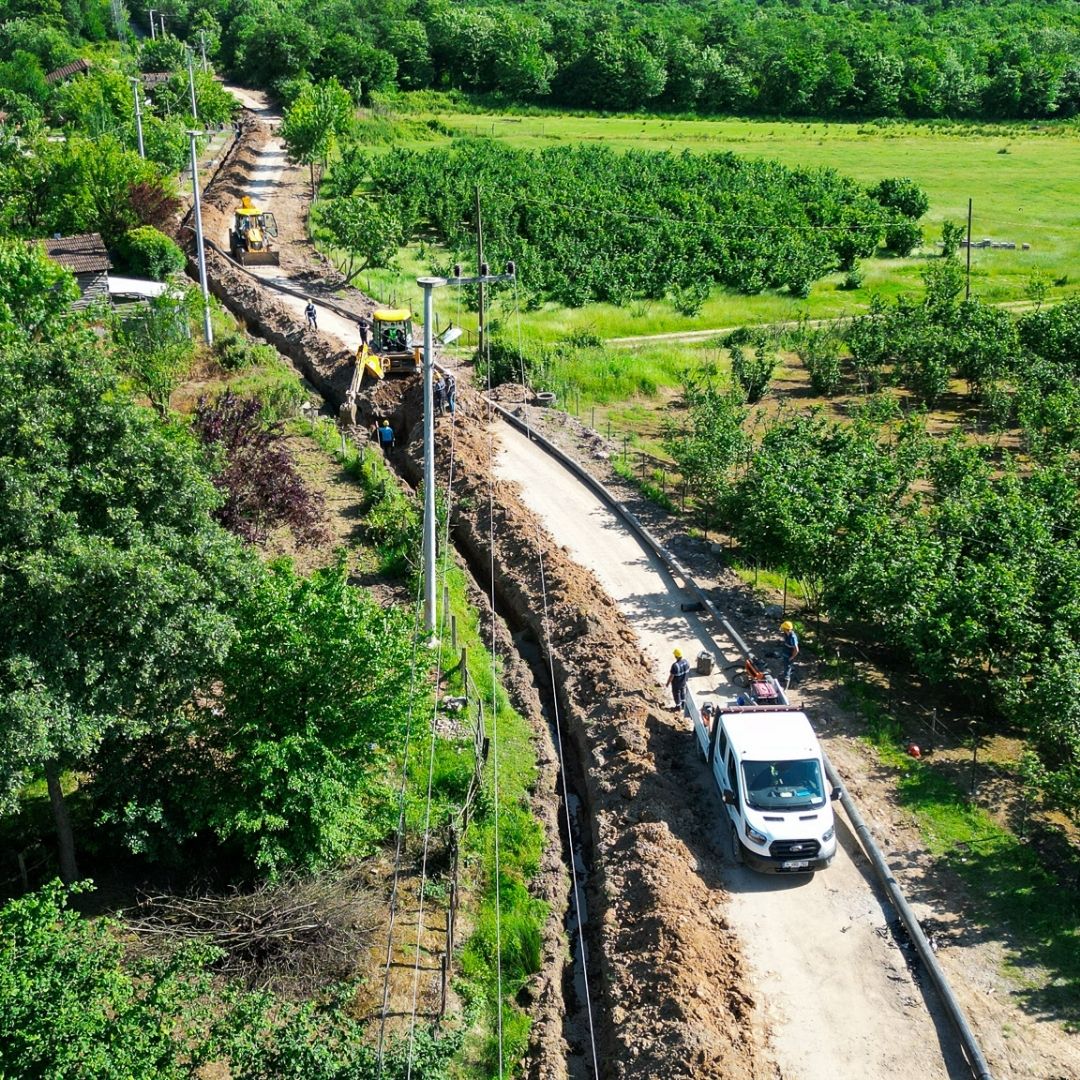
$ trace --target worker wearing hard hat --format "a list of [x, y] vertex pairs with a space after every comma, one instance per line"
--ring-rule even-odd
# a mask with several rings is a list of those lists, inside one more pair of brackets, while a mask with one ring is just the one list
[[671, 666], [666, 685], [671, 687], [674, 703], [672, 707], [680, 712], [684, 706], [686, 687], [690, 669], [688, 661], [684, 658], [681, 650], [677, 648], [674, 651], [674, 662]]
[[782, 639], [782, 653], [784, 661], [783, 676], [785, 689], [789, 687], [793, 671], [794, 662], [799, 653], [799, 641], [793, 623], [785, 620], [780, 627]]

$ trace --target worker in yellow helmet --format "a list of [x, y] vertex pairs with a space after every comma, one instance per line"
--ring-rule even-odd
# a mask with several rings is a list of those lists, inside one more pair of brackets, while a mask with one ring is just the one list
[[686, 687], [690, 669], [689, 664], [683, 657], [682, 650], [677, 647], [674, 651], [674, 662], [670, 669], [666, 685], [671, 687], [674, 702], [673, 709], [681, 712], [684, 706]]
[[794, 662], [799, 653], [799, 642], [797, 634], [791, 621], [784, 621], [780, 627], [782, 638], [781, 646], [784, 659], [783, 677], [785, 689], [789, 688], [792, 677]]

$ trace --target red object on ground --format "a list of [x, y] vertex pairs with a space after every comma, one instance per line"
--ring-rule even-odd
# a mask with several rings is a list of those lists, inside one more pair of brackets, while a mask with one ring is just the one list
[[916, 759], [921, 758], [922, 754], [920, 747], [916, 744], [912, 743], [907, 747], [907, 751], [910, 756]]

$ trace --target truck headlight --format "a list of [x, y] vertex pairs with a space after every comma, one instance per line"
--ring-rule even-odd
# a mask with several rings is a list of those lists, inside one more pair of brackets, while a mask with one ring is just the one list
[[744, 826], [744, 832], [748, 839], [759, 845], [765, 845], [768, 841], [768, 837], [764, 834], [756, 830], [747, 821]]
[[822, 839], [822, 843], [827, 843], [832, 840], [835, 834], [835, 825], [833, 825], [823, 834]]

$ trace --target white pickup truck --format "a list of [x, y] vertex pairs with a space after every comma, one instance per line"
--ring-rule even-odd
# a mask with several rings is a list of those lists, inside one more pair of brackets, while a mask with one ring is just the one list
[[828, 867], [836, 852], [835, 823], [831, 802], [841, 797], [839, 787], [829, 792], [821, 747], [805, 713], [788, 705], [722, 704], [714, 708], [711, 720], [704, 720], [692, 698], [686, 708], [693, 721], [698, 744], [709, 765], [728, 813], [732, 859], [766, 873], [809, 873]]

